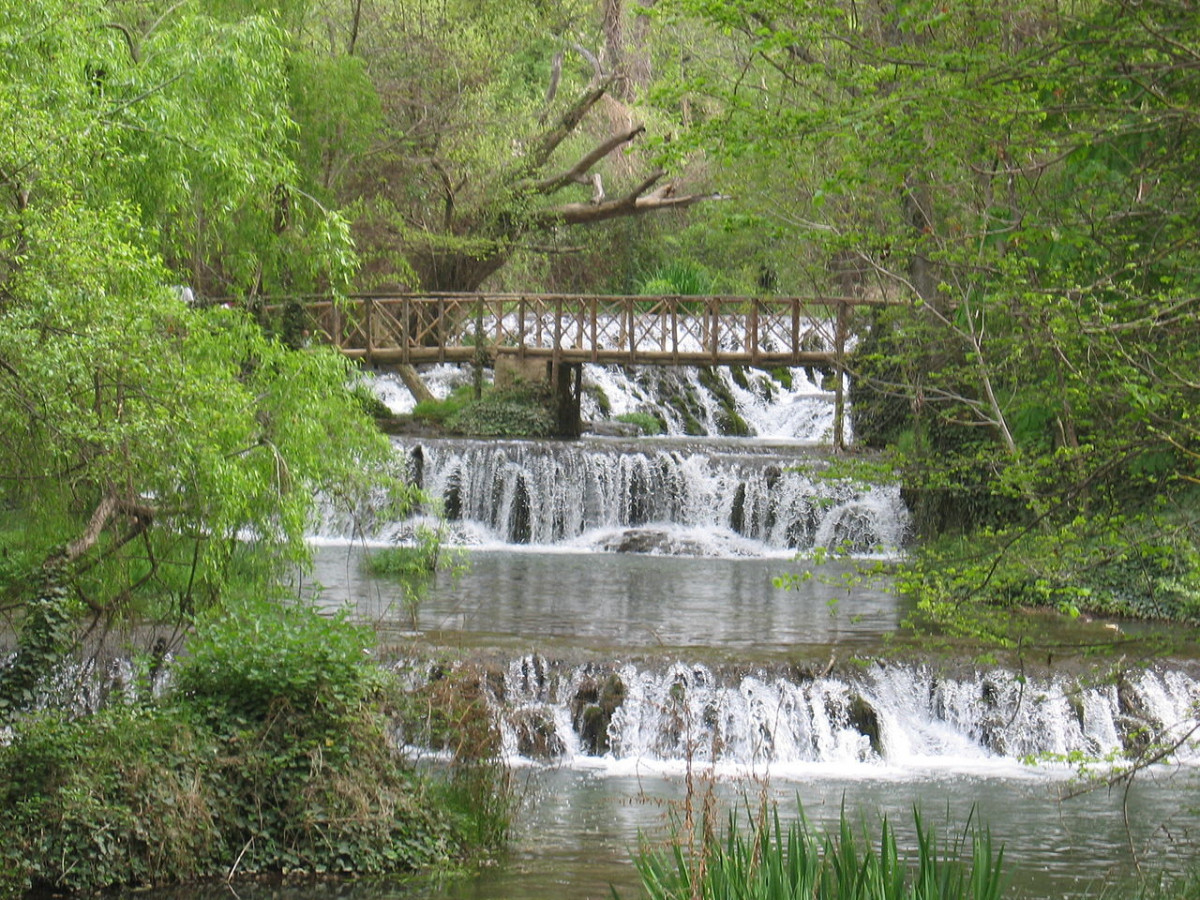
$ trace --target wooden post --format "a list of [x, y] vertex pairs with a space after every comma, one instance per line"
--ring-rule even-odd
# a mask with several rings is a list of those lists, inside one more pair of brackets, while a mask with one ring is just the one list
[[718, 299], [710, 298], [707, 305], [710, 311], [712, 325], [711, 330], [711, 347], [712, 365], [718, 364], [719, 346], [720, 304]]
[[837, 304], [837, 313], [835, 331], [835, 365], [834, 369], [835, 385], [835, 402], [833, 443], [835, 452], [842, 453], [845, 449], [845, 398], [844, 394], [845, 358], [845, 348], [847, 321], [847, 306], [845, 300], [839, 300]]
[[401, 347], [401, 362], [406, 365], [410, 364], [410, 349], [412, 342], [413, 313], [410, 297], [405, 296], [402, 301], [401, 321], [402, 325], [402, 330], [399, 336]]
[[475, 301], [475, 345], [473, 375], [474, 396], [476, 400], [480, 400], [482, 396], [484, 362], [486, 358], [483, 337], [483, 303], [481, 298], [477, 297]]
[[366, 359], [369, 363], [372, 358], [375, 346], [374, 324], [375, 314], [373, 298], [368, 297], [363, 299], [363, 306], [365, 310], [366, 321], [365, 323], [366, 345]]
[[554, 342], [551, 359], [551, 384], [558, 388], [562, 361], [562, 299], [556, 299], [554, 307]]
[[790, 302], [791, 308], [791, 353], [794, 361], [800, 350], [800, 333], [799, 314], [800, 306], [798, 298], [792, 298]]
[[446, 341], [445, 308], [445, 299], [439, 297], [437, 305], [437, 325], [438, 357], [440, 362], [445, 362]]
[[679, 302], [677, 298], [672, 301], [671, 312], [671, 328], [672, 358], [675, 364], [678, 365], [679, 353], [678, 320]]
[[593, 297], [590, 299], [591, 313], [590, 329], [591, 333], [591, 359], [593, 363], [598, 362], [598, 302], [597, 298]]
[[625, 301], [625, 316], [627, 324], [627, 331], [629, 346], [629, 363], [633, 365], [636, 361], [637, 344], [636, 323], [636, 317], [634, 307], [634, 300], [628, 296]]
[[748, 341], [752, 365], [757, 365], [759, 358], [759, 300], [755, 299], [751, 302], [751, 307], [747, 321], [747, 333], [746, 337]]
[[526, 299], [523, 295], [519, 298], [518, 323], [518, 358], [523, 362], [525, 358], [525, 329], [526, 307]]

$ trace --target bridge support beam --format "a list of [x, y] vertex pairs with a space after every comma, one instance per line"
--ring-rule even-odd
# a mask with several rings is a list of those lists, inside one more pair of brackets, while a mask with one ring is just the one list
[[582, 428], [581, 413], [582, 363], [558, 363], [557, 374], [547, 372], [551, 377], [554, 401], [557, 436], [565, 438], [580, 438]]

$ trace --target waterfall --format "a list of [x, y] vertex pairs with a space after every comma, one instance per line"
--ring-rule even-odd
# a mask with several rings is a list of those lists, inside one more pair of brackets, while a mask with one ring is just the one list
[[[814, 444], [828, 439], [833, 429], [833, 393], [827, 389], [828, 374], [814, 368], [800, 367], [771, 371], [724, 367], [702, 370], [694, 367], [602, 366], [589, 364], [583, 367], [582, 415], [586, 422], [602, 422], [627, 413], [644, 412], [661, 420], [669, 436], [729, 434], [734, 419], [754, 437]], [[442, 399], [456, 388], [472, 383], [469, 368], [444, 364], [423, 369], [422, 376], [433, 395]], [[379, 398], [396, 414], [410, 413], [415, 405], [410, 393], [394, 375], [383, 373], [373, 376], [372, 385]]]
[[[829, 462], [813, 454], [803, 459], [767, 446], [642, 440], [627, 442], [597, 439], [574, 443], [448, 439], [422, 440], [397, 439], [397, 451], [406, 455], [413, 478], [447, 519], [458, 525], [457, 539], [465, 543], [555, 545], [597, 550], [677, 554], [750, 556], [824, 548], [853, 555], [893, 553], [902, 545], [908, 518], [896, 485], [879, 486], [821, 477]], [[402, 522], [373, 522], [369, 534], [375, 540], [402, 540], [410, 526]], [[350, 523], [324, 522], [322, 537], [350, 537]]]
[[[589, 767], [667, 766], [687, 762], [784, 773], [816, 764], [866, 765], [875, 769], [941, 767], [985, 769], [1039, 759], [1058, 764], [1072, 757], [1133, 757], [1153, 740], [1172, 743], [1200, 725], [1200, 681], [1180, 670], [1146, 670], [1124, 675], [1114, 683], [1096, 684], [1060, 676], [1025, 678], [1001, 669], [959, 677], [944, 676], [924, 666], [875, 663], [858, 674], [833, 676], [801, 671], [726, 672], [703, 664], [674, 663], [654, 668], [630, 663], [557, 665], [536, 654], [510, 660], [502, 674], [485, 682], [499, 724], [507, 757]], [[1200, 764], [1200, 748], [1195, 740], [1176, 751], [1176, 761]]]

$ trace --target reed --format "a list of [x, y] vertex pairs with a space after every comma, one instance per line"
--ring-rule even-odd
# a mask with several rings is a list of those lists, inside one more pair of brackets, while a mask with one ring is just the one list
[[761, 810], [748, 828], [740, 826], [736, 811], [730, 814], [728, 825], [722, 837], [702, 825], [698, 836], [683, 833], [676, 827], [668, 849], [654, 848], [644, 842], [635, 862], [649, 900], [833, 900], [998, 900], [1003, 894], [1003, 849], [994, 849], [988, 829], [970, 825], [952, 841], [942, 845], [934, 828], [926, 825], [918, 811], [914, 811], [917, 839], [915, 859], [901, 853], [893, 826], [885, 817], [877, 846], [851, 824], [843, 810], [837, 830], [820, 834], [802, 815], [784, 826], [776, 805]]

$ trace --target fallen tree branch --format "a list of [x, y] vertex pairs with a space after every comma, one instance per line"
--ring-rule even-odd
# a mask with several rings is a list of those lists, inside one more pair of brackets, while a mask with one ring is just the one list
[[564, 224], [568, 225], [587, 224], [625, 216], [639, 215], [650, 212], [668, 209], [681, 209], [704, 201], [724, 199], [720, 194], [692, 194], [676, 196], [674, 182], [664, 185], [650, 194], [642, 195], [643, 191], [661, 177], [661, 172], [636, 190], [616, 199], [596, 203], [588, 202], [564, 204], [544, 210], [537, 215], [541, 225]]

